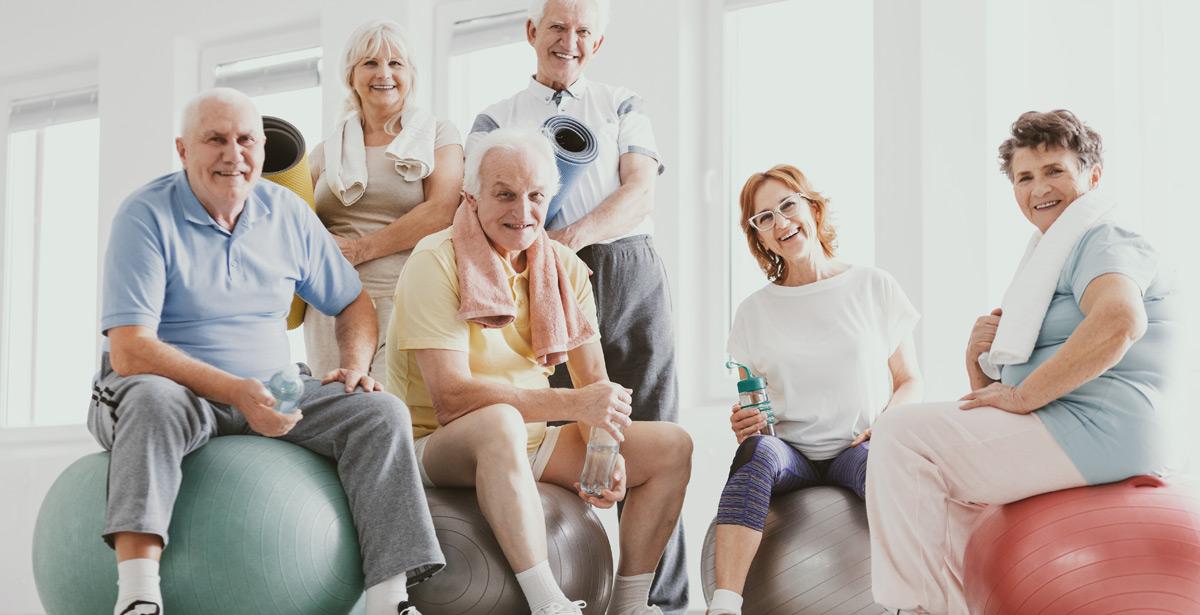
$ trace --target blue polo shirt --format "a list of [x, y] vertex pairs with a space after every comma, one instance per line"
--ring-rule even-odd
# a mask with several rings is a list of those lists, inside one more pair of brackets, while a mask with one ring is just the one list
[[137, 325], [155, 330], [159, 338], [193, 357], [240, 377], [266, 379], [290, 361], [285, 319], [294, 293], [325, 314], [336, 315], [356, 298], [362, 289], [358, 276], [318, 218], [300, 198], [287, 189], [265, 180], [256, 183], [232, 232], [221, 227], [202, 206], [191, 189], [183, 170], [157, 178], [128, 197], [114, 218], [104, 267], [101, 332], [120, 326]]

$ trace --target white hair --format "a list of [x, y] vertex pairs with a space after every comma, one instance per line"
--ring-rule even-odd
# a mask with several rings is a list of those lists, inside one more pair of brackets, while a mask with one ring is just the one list
[[545, 197], [548, 201], [558, 192], [560, 178], [553, 150], [548, 139], [539, 132], [523, 129], [505, 128], [490, 132], [471, 148], [466, 157], [464, 173], [464, 192], [478, 198], [482, 189], [480, 171], [482, 163], [488, 152], [496, 149], [524, 156], [526, 160], [538, 165], [536, 175], [542, 182], [545, 189]]
[[[609, 22], [610, 12], [610, 0], [555, 0], [572, 7], [579, 2], [591, 2], [596, 11], [597, 22], [594, 26], [596, 36], [603, 35]], [[544, 15], [546, 6], [551, 0], [531, 0], [528, 12], [528, 18], [535, 26], [539, 26]]]
[[181, 116], [180, 132], [182, 136], [189, 137], [199, 125], [201, 108], [209, 103], [217, 102], [234, 107], [248, 108], [253, 111], [256, 118], [256, 123], [260, 136], [263, 132], [261, 116], [253, 102], [248, 96], [236, 89], [225, 87], [216, 87], [198, 93], [185, 104]]
[[[362, 111], [361, 101], [352, 84], [353, 71], [357, 64], [365, 58], [377, 55], [390, 46], [399, 53], [411, 75], [410, 86], [405, 98], [405, 104], [410, 100], [416, 87], [417, 70], [413, 62], [402, 26], [392, 20], [373, 20], [363, 24], [352, 33], [343, 52], [343, 84], [350, 89], [344, 107], [344, 114]], [[395, 127], [400, 120], [400, 112], [387, 120], [385, 131], [389, 134], [396, 135]]]

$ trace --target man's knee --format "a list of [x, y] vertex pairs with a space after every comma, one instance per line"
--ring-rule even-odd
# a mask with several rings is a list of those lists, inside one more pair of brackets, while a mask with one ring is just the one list
[[119, 430], [125, 431], [132, 427], [154, 430], [161, 429], [180, 429], [196, 426], [200, 418], [195, 410], [199, 399], [187, 388], [167, 378], [154, 375], [136, 376], [137, 381], [128, 385], [116, 407]]
[[382, 435], [412, 439], [412, 419], [408, 408], [404, 402], [394, 395], [384, 392], [373, 392], [355, 395], [354, 400], [359, 403], [353, 412], [370, 420], [370, 429]]
[[524, 458], [525, 446], [528, 436], [524, 418], [516, 408], [507, 404], [496, 404], [476, 410], [470, 414], [472, 426], [478, 435], [476, 448], [483, 454], [492, 455], [506, 455], [519, 452], [518, 457]]

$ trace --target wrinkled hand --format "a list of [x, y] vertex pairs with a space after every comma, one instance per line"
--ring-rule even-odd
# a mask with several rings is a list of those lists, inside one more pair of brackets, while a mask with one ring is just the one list
[[334, 235], [334, 239], [345, 258], [350, 262], [352, 266], [356, 266], [364, 261], [364, 257], [360, 240], [346, 238]]
[[767, 417], [756, 408], [742, 409], [738, 403], [733, 403], [732, 408], [732, 413], [730, 417], [731, 428], [734, 433], [739, 445], [747, 438], [758, 434], [767, 427]]
[[995, 308], [990, 314], [979, 317], [972, 328], [967, 349], [967, 362], [976, 363], [981, 354], [989, 351], [994, 340], [1002, 314], [1001, 308]]
[[1039, 407], [1030, 403], [1022, 395], [1018, 388], [997, 382], [980, 389], [975, 390], [960, 398], [963, 403], [958, 407], [962, 410], [969, 410], [974, 408], [990, 406], [1015, 414], [1027, 414], [1035, 410]]
[[551, 230], [547, 230], [547, 235], [552, 239], [561, 243], [576, 252], [584, 246], [580, 244], [580, 241], [572, 226], [568, 226], [562, 228]]
[[852, 448], [867, 441], [871, 440], [871, 429], [867, 428], [861, 433], [851, 441], [848, 448]]
[[302, 412], [298, 409], [286, 415], [275, 411], [276, 401], [264, 384], [252, 378], [246, 378], [238, 381], [231, 393], [233, 407], [243, 414], [252, 430], [266, 437], [279, 437], [289, 433], [303, 417]]
[[626, 494], [625, 471], [625, 462], [623, 456], [618, 453], [612, 477], [612, 488], [602, 491], [602, 497], [598, 498], [585, 493], [577, 481], [574, 485], [581, 499], [590, 505], [598, 508], [607, 509], [624, 499]]
[[599, 381], [577, 390], [582, 399], [578, 405], [579, 410], [576, 419], [589, 427], [598, 427], [605, 430], [619, 443], [624, 441], [623, 428], [631, 424], [631, 420], [628, 416], [631, 412], [632, 390], [610, 381]]
[[322, 385], [337, 381], [345, 383], [345, 393], [352, 393], [356, 387], [360, 387], [366, 392], [383, 391], [383, 385], [369, 376], [367, 372], [343, 368], [338, 368], [327, 373], [322, 379]]

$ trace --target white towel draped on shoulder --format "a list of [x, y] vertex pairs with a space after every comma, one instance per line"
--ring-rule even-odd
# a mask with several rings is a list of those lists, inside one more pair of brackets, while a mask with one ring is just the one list
[[1073, 201], [1044, 234], [1035, 231], [1028, 244], [1019, 266], [1002, 299], [1002, 317], [989, 352], [982, 353], [978, 359], [979, 366], [990, 379], [1000, 380], [1000, 366], [1022, 364], [1029, 360], [1066, 261], [1084, 234], [1093, 227], [1109, 219], [1116, 204], [1097, 190], [1092, 190]]
[[[324, 152], [325, 174], [330, 190], [347, 206], [354, 204], [365, 192], [368, 180], [364, 136], [359, 113], [351, 113], [335, 128], [332, 136], [327, 140]], [[436, 118], [429, 112], [410, 106], [401, 113], [401, 130], [386, 148], [385, 156], [394, 161], [396, 172], [408, 181], [419, 181], [430, 175], [434, 169], [434, 150], [436, 135]]]

